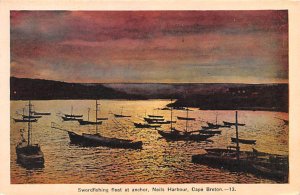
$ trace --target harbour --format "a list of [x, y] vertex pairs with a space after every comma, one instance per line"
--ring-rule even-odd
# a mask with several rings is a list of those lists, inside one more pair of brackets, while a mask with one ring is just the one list
[[[170, 100], [141, 100], [137, 101], [121, 100], [101, 100], [101, 116], [107, 116], [108, 120], [99, 125], [99, 130], [104, 136], [143, 141], [143, 147], [139, 150], [100, 146], [92, 147], [83, 147], [70, 143], [68, 133], [51, 128], [51, 122], [55, 122], [64, 128], [71, 130], [77, 133], [95, 133], [95, 125], [80, 125], [77, 121], [65, 122], [56, 113], [69, 113], [71, 105], [75, 105], [74, 112], [80, 114], [86, 113], [86, 108], [95, 106], [95, 100], [41, 100], [43, 101], [32, 101], [37, 109], [49, 112], [51, 115], [44, 116], [32, 124], [34, 133], [33, 141], [38, 142], [44, 152], [45, 164], [44, 168], [26, 169], [16, 163], [16, 154], [14, 149], [20, 138], [19, 129], [27, 125], [26, 123], [15, 123], [12, 119], [11, 124], [11, 183], [142, 183], [146, 184], [153, 183], [269, 183], [281, 183], [279, 181], [249, 173], [238, 172], [192, 163], [192, 155], [205, 153], [205, 149], [226, 147], [233, 144], [230, 138], [235, 136], [235, 127], [225, 128], [220, 128], [221, 133], [202, 141], [183, 140], [179, 141], [169, 141], [162, 138], [155, 128], [136, 128], [132, 122], [143, 122], [145, 113], [160, 115], [171, 121], [170, 110], [156, 110], [169, 104]], [[267, 111], [239, 111], [239, 122], [247, 125], [239, 127], [239, 135], [244, 138], [256, 139], [255, 149], [273, 154], [288, 155], [288, 127], [283, 121], [275, 118], [288, 119], [288, 113]], [[219, 121], [234, 121], [234, 111], [200, 110], [196, 108], [188, 108], [194, 111], [189, 112], [189, 116], [196, 119], [188, 123], [190, 129], [200, 129], [209, 122], [215, 123], [216, 113]], [[11, 101], [12, 115], [23, 108], [27, 101]], [[114, 118], [113, 111], [118, 112], [122, 106], [126, 113], [133, 115], [129, 118]], [[179, 129], [185, 129], [187, 121], [177, 121], [173, 126]], [[173, 117], [186, 115], [186, 110], [173, 110]], [[253, 145], [244, 144], [240, 146], [242, 150], [252, 150]], [[170, 124], [162, 124], [161, 129], [170, 129]], [[95, 113], [91, 112], [89, 118], [96, 118]]]

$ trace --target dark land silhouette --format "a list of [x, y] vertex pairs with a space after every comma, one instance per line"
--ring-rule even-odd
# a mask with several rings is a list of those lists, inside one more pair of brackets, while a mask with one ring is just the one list
[[10, 96], [12, 100], [41, 100], [64, 99], [127, 99], [131, 100], [146, 99], [177, 99], [172, 106], [181, 107], [197, 107], [204, 110], [264, 110], [288, 112], [288, 84], [245, 84], [223, 83], [146, 83], [122, 83], [118, 84], [78, 83], [70, 83], [57, 81], [11, 77], [10, 87], [11, 91]]

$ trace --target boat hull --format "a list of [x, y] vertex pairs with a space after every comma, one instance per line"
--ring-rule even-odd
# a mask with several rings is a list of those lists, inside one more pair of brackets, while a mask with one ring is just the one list
[[197, 119], [193, 118], [181, 117], [178, 116], [177, 119], [180, 120], [193, 120], [193, 121]]
[[103, 121], [96, 121], [98, 122], [92, 121], [78, 120], [79, 124], [82, 125], [93, 125], [100, 124], [101, 126], [102, 122]]
[[16, 118], [12, 119], [15, 121], [13, 122], [37, 122], [37, 119], [15, 119]]
[[157, 124], [157, 125], [146, 124], [138, 123], [134, 123], [134, 126], [137, 128], [158, 128], [162, 126]]
[[48, 113], [44, 112], [46, 113], [40, 112], [33, 112], [34, 115], [51, 115], [51, 113]]
[[221, 134], [221, 130], [203, 130], [205, 129], [201, 130], [198, 132], [205, 134]]
[[[192, 162], [194, 163], [207, 165], [213, 167], [219, 168], [223, 168], [227, 169], [231, 171], [246, 172], [251, 173], [258, 176], [267, 177], [271, 179], [279, 180], [287, 183], [288, 177], [288, 159], [284, 157], [280, 157], [278, 156], [265, 153], [259, 153], [248, 151], [240, 151], [240, 157], [237, 161], [237, 152], [233, 150], [223, 149], [206, 149], [207, 153], [203, 154], [195, 155], [192, 156]], [[281, 160], [271, 161], [272, 158], [282, 159]]]
[[78, 118], [74, 118], [73, 116], [73, 118], [62, 116], [63, 121], [78, 121], [79, 119]]
[[25, 167], [43, 167], [44, 165], [44, 156], [42, 151], [41, 150], [39, 145], [26, 145], [26, 143], [21, 143], [16, 146], [17, 161], [18, 163]]
[[[252, 140], [238, 139], [239, 141], [239, 143], [248, 144], [256, 144], [256, 140]], [[236, 143], [237, 141], [237, 139], [232, 137], [231, 140], [232, 142]]]
[[148, 117], [157, 118], [163, 118], [163, 116], [159, 115], [148, 115]]
[[115, 117], [118, 118], [123, 118], [132, 117], [130, 116], [117, 114], [114, 114]]
[[161, 136], [167, 140], [174, 141], [192, 140], [193, 141], [202, 141], [206, 140], [214, 135], [204, 134], [193, 134], [187, 133], [176, 131], [165, 132], [165, 131], [158, 130], [158, 132]]
[[[237, 125], [236, 124], [231, 122], [223, 121], [224, 125], [233, 126]], [[238, 122], [238, 126], [245, 126], [245, 124], [239, 123]]]
[[23, 119], [37, 119], [43, 117], [39, 115], [26, 116], [24, 114]]
[[130, 140], [128, 140], [113, 138], [104, 137], [98, 134], [85, 134], [79, 135], [73, 132], [70, 132], [69, 130], [68, 135], [69, 133], [70, 142], [73, 144], [81, 145], [87, 147], [91, 147], [104, 146], [114, 148], [125, 148], [138, 149], [142, 149], [142, 142], [140, 141], [134, 142]]
[[70, 139], [70, 143], [73, 144], [79, 144], [79, 145], [83, 143], [84, 141], [84, 139], [82, 135], [79, 135], [73, 132], [69, 131], [68, 130], [68, 134]]
[[108, 120], [108, 118], [97, 118], [97, 120]]
[[73, 115], [65, 114], [65, 117], [76, 118], [80, 118], [84, 116], [82, 115]]

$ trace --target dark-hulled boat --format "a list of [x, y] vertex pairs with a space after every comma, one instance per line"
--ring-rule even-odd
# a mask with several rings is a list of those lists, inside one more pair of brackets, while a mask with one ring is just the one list
[[29, 103], [28, 127], [28, 131], [27, 132], [28, 136], [27, 143], [23, 135], [24, 129], [21, 129], [21, 135], [22, 139], [20, 143], [17, 144], [16, 148], [17, 162], [21, 164], [23, 166], [27, 168], [38, 167], [43, 167], [44, 165], [44, 155], [42, 151], [40, 146], [37, 144], [32, 144], [31, 141], [32, 134], [31, 117], [30, 119], [31, 113], [31, 109], [32, 105], [30, 100]]
[[65, 114], [65, 117], [75, 118], [79, 118], [83, 117], [83, 115], [79, 115], [69, 114]]
[[163, 116], [159, 115], [148, 115], [148, 117], [157, 118], [163, 118]]
[[132, 116], [129, 115], [125, 115], [119, 114], [115, 114], [113, 115], [117, 118], [127, 118]]
[[186, 141], [190, 140], [195, 141], [203, 141], [215, 135], [209, 134], [193, 133], [180, 131], [173, 128], [172, 129], [172, 130], [168, 132], [166, 131], [158, 130], [158, 132], [161, 136], [167, 140], [172, 141]]
[[158, 124], [154, 124], [140, 123], [134, 123], [134, 126], [137, 128], [157, 128], [162, 126]]
[[[223, 120], [224, 125], [233, 126], [235, 126], [236, 124], [235, 123], [224, 121]], [[238, 123], [237, 125], [240, 126], [244, 126], [246, 125], [242, 123]]]
[[73, 114], [73, 106], [71, 106], [71, 114], [65, 114], [63, 115], [67, 118], [79, 118], [83, 117], [83, 115], [79, 115]]
[[[256, 140], [242, 139], [238, 138], [240, 139], [238, 139], [239, 143], [248, 144], [256, 144]], [[237, 139], [233, 137], [231, 137], [231, 141], [235, 143], [237, 142]]]
[[217, 124], [215, 124], [207, 122], [208, 127], [210, 128], [217, 129], [221, 127], [221, 125]]
[[26, 115], [21, 116], [24, 118], [22, 119], [29, 119], [29, 118], [33, 119], [37, 119], [43, 117], [39, 115], [30, 115], [32, 116]]
[[[79, 145], [87, 147], [106, 146], [106, 147], [119, 148], [121, 148], [142, 149], [142, 141], [136, 141], [123, 139], [106, 137], [99, 134], [98, 131], [98, 125], [96, 122], [96, 133], [94, 134], [90, 134], [84, 133], [80, 135], [74, 132], [56, 127], [55, 127], [52, 122], [51, 127], [53, 128], [65, 131], [67, 131], [70, 139], [70, 143]], [[96, 99], [96, 120], [97, 122], [98, 108], [99, 105]]]
[[[188, 123], [189, 120], [186, 120], [186, 127], [185, 131], [180, 131], [172, 127], [172, 123], [170, 123], [170, 131], [166, 131], [158, 130], [158, 133], [164, 138], [169, 141], [179, 141], [186, 140], [199, 141], [203, 141], [215, 135], [210, 134], [201, 134], [201, 133], [197, 131], [189, 132], [187, 131]], [[173, 110], [171, 106], [171, 122], [173, 117]], [[188, 116], [188, 112], [189, 110], [187, 107], [186, 112], [187, 110], [187, 116], [184, 118], [189, 118]], [[172, 104], [172, 99], [171, 102]]]
[[150, 118], [144, 117], [144, 120], [149, 123], [151, 122], [155, 123], [156, 122], [165, 121], [165, 119], [161, 118]]
[[63, 121], [76, 121], [81, 120], [75, 117], [70, 117], [62, 116]]
[[47, 112], [41, 112], [33, 111], [32, 113], [35, 115], [51, 115], [51, 113]]
[[177, 119], [180, 120], [195, 120], [195, 118], [185, 117], [183, 117], [177, 116]]
[[98, 117], [96, 121], [90, 121], [89, 118], [90, 108], [88, 108], [88, 120], [78, 119], [76, 120], [78, 121], [80, 125], [91, 125], [102, 124], [102, 121], [98, 121]]
[[221, 168], [225, 168], [229, 170], [234, 171], [245, 172], [254, 174], [258, 176], [265, 176], [271, 179], [279, 180], [283, 182], [288, 182], [288, 156], [278, 155], [259, 152], [253, 148], [253, 151], [240, 151], [238, 134], [238, 130], [237, 111], [236, 112], [236, 125], [235, 123], [236, 131], [236, 146], [233, 146], [225, 148], [217, 148], [205, 149], [206, 153], [192, 156], [192, 162], [194, 163], [205, 164], [209, 166]]
[[117, 118], [128, 118], [132, 116], [128, 115], [123, 115], [123, 106], [121, 109], [121, 113], [119, 114], [114, 114], [114, 117]]
[[14, 122], [36, 122], [39, 120], [35, 119], [30, 119], [32, 118], [28, 119], [19, 119], [13, 118]]
[[217, 130], [207, 129], [203, 129], [199, 130], [200, 133], [205, 134], [221, 134], [221, 130]]
[[96, 121], [98, 122], [94, 121], [88, 121], [80, 119], [76, 120], [78, 121], [80, 125], [97, 125], [95, 124], [101, 125], [102, 123], [102, 121]]
[[218, 113], [216, 113], [216, 118], [215, 123], [213, 123], [207, 122], [208, 127], [211, 129], [218, 129], [222, 127], [232, 127], [229, 125], [222, 125], [218, 124]]
[[108, 120], [108, 118], [106, 117], [99, 117], [101, 118], [97, 118], [97, 120]]
[[281, 155], [269, 154], [265, 153], [261, 154], [254, 151], [239, 151], [239, 154], [237, 154], [236, 146], [235, 149], [230, 148], [226, 148], [222, 149], [221, 148], [213, 149], [206, 149], [206, 154], [192, 155], [192, 163], [204, 164], [209, 166], [216, 167], [225, 168], [232, 171], [247, 172], [254, 174], [258, 176], [265, 176], [271, 179], [279, 180], [287, 183], [288, 177], [288, 157]]

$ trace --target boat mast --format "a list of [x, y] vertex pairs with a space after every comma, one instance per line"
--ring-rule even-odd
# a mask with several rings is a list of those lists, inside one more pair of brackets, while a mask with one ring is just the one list
[[[172, 112], [173, 108], [172, 105], [171, 105], [171, 126], [170, 124], [171, 132], [173, 130], [172, 125], [173, 121], [172, 123]], [[171, 104], [172, 104], [172, 100], [171, 98]]]
[[31, 102], [29, 99], [29, 103], [28, 107], [29, 105], [28, 112], [29, 112], [28, 115], [28, 146], [31, 145], [31, 105], [32, 107]]
[[188, 122], [188, 110], [189, 110], [187, 106], [186, 110], [187, 110], [186, 123], [186, 127], [185, 132], [187, 132]]
[[237, 154], [237, 159], [239, 162], [240, 152], [239, 146], [238, 131], [238, 112], [237, 111], [235, 112], [236, 118], [236, 124], [235, 122], [236, 130], [236, 144], [237, 150], [236, 148]]
[[99, 105], [97, 101], [97, 98], [96, 100], [96, 134], [98, 134], [98, 125], [97, 121], [98, 115], [98, 105]]

